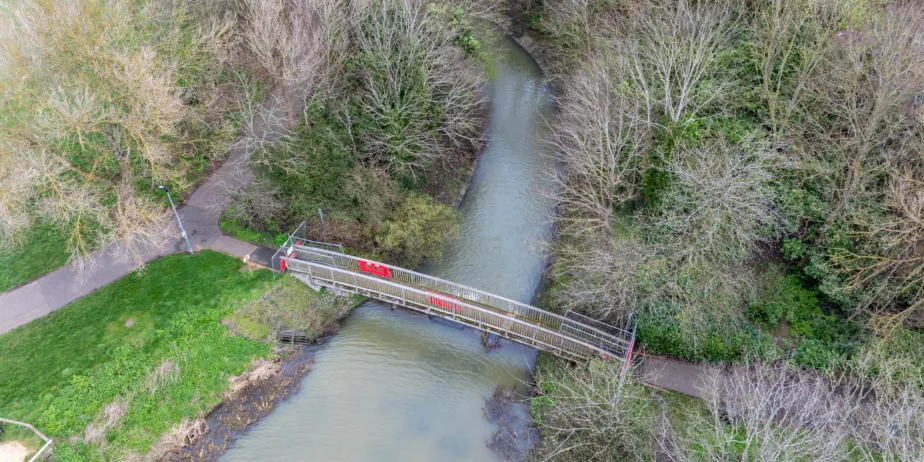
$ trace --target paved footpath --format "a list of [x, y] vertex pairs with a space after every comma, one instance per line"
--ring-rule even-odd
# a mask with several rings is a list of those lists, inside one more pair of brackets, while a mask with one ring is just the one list
[[703, 390], [706, 378], [706, 370], [704, 365], [670, 358], [644, 355], [639, 355], [637, 360], [638, 366], [638, 376], [642, 382], [660, 388], [681, 393], [688, 396], [704, 399], [706, 395]]
[[[228, 158], [178, 210], [192, 246], [197, 250], [210, 249], [241, 258], [248, 256], [256, 263], [269, 266], [273, 251], [223, 235], [218, 226], [221, 213], [232, 201], [231, 192], [235, 186], [245, 185], [253, 179], [247, 164], [248, 150], [253, 143], [239, 142], [231, 147]], [[66, 265], [23, 286], [0, 295], [0, 335], [54, 311], [137, 269], [137, 263], [114, 258], [108, 246], [91, 253], [95, 269], [81, 279], [75, 265]], [[245, 139], [260, 139], [270, 142], [279, 138], [288, 128], [279, 121], [291, 119], [285, 115], [286, 108], [276, 96], [270, 96], [264, 106], [266, 117], [256, 117]], [[162, 246], [152, 246], [144, 252], [143, 261], [148, 262], [169, 254], [188, 250], [177, 228], [177, 237]]]

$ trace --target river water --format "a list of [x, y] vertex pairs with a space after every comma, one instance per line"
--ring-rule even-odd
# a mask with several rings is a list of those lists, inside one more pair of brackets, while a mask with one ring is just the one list
[[[292, 460], [307, 461], [443, 462], [500, 460], [487, 445], [498, 428], [484, 417], [484, 404], [498, 386], [512, 387], [524, 383], [535, 360], [535, 350], [502, 340], [500, 348], [487, 352], [480, 342], [480, 332], [445, 322], [430, 321], [426, 316], [369, 302], [354, 310], [338, 333], [318, 351], [312, 371], [303, 379], [297, 391], [232, 445], [220, 459], [224, 462]], [[489, 143], [482, 155], [460, 208], [462, 217], [459, 240], [449, 244], [447, 253], [441, 263], [425, 268], [424, 272], [524, 302], [531, 301], [547, 259], [541, 245], [551, 239], [554, 201], [549, 198], [551, 159], [543, 153], [547, 119], [553, 109], [549, 86], [531, 57], [510, 39], [500, 41], [496, 73], [490, 87]]]

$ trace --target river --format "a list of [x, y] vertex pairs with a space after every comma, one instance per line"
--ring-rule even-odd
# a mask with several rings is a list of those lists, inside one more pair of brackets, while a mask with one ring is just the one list
[[[305, 376], [296, 392], [232, 444], [220, 460], [224, 462], [293, 460], [304, 461], [447, 462], [500, 460], [487, 445], [498, 428], [484, 416], [484, 404], [498, 386], [515, 387], [528, 379], [536, 350], [506, 341], [493, 351], [485, 351], [478, 331], [444, 322], [430, 321], [426, 316], [369, 302], [354, 310], [338, 333], [317, 352], [312, 371]], [[426, 273], [525, 302], [531, 301], [548, 258], [542, 246], [551, 239], [554, 202], [550, 197], [550, 172], [556, 165], [545, 153], [546, 120], [554, 111], [549, 85], [530, 55], [508, 38], [499, 42], [495, 76], [490, 85], [489, 139], [460, 207], [461, 221], [459, 240], [450, 244], [442, 262], [423, 269]]]

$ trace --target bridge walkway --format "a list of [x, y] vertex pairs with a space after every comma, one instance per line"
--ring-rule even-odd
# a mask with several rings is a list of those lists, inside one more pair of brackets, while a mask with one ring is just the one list
[[563, 316], [476, 289], [398, 267], [345, 254], [342, 247], [308, 241], [292, 237], [274, 258], [274, 268], [299, 274], [313, 284], [359, 294], [464, 324], [576, 361], [585, 361], [594, 356], [629, 362], [631, 358], [634, 342], [635, 325], [631, 317], [619, 328], [570, 312]]

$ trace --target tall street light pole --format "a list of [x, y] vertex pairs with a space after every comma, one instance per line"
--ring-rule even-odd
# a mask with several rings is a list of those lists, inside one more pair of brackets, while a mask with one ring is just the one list
[[173, 202], [168, 188], [163, 185], [159, 185], [158, 189], [162, 190], [166, 193], [169, 202], [177, 220], [180, 230], [188, 248], [190, 254], [194, 254], [194, 252], [181, 221], [176, 208]]

